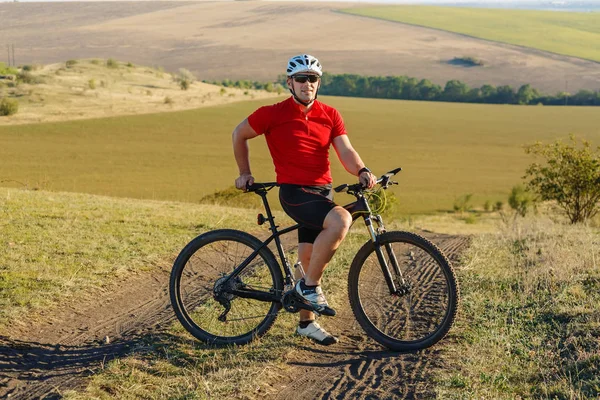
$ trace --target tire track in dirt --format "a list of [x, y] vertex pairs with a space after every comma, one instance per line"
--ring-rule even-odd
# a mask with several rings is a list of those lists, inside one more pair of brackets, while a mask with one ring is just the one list
[[[441, 356], [444, 350], [443, 341], [432, 348], [417, 352], [407, 353], [390, 352], [366, 337], [355, 320], [350, 309], [346, 306], [335, 318], [335, 326], [330, 320], [324, 321], [324, 325], [334, 326], [330, 330], [339, 334], [340, 343], [330, 347], [320, 347], [307, 341], [307, 345], [299, 350], [287, 363], [292, 367], [279, 381], [279, 387], [275, 387], [276, 394], [270, 398], [285, 400], [314, 398], [325, 399], [409, 399], [430, 398], [434, 396], [431, 380], [434, 371], [444, 366]], [[435, 243], [448, 257], [456, 269], [461, 254], [467, 247], [470, 241], [468, 237], [441, 235], [425, 232], [422, 234]]]
[[[47, 315], [29, 317], [13, 325], [6, 336], [0, 335], [0, 398], [21, 399], [58, 399], [66, 389], [83, 389], [88, 376], [101, 369], [106, 362], [132, 352], [148, 335], [157, 333], [176, 319], [170, 305], [168, 289], [170, 262], [164, 262], [169, 266], [156, 268], [150, 272], [135, 275], [82, 299], [71, 300], [60, 309]], [[340, 311], [336, 321], [343, 330], [340, 344], [327, 349], [314, 346], [309, 341], [307, 346], [297, 349], [297, 355], [288, 363], [291, 367], [291, 375], [282, 376], [277, 399], [324, 398], [328, 399], [405, 398], [416, 398], [428, 393], [429, 372], [440, 365], [438, 354], [442, 346], [417, 353], [401, 354], [386, 351], [367, 338], [347, 307]], [[455, 261], [468, 243], [469, 238], [426, 234]], [[284, 244], [287, 253], [294, 246], [295, 235], [289, 235]]]
[[137, 275], [110, 287], [103, 294], [84, 301], [73, 302], [40, 323], [31, 320], [10, 332], [10, 336], [0, 336], [0, 398], [8, 397], [12, 399], [59, 398], [64, 389], [75, 389], [81, 386], [84, 378], [100, 368], [109, 360], [127, 354], [147, 335], [160, 329], [161, 325], [169, 323], [175, 319], [169, 303], [168, 290], [169, 270], [160, 269], [150, 273]]
[[[64, 303], [61, 308], [43, 315], [30, 316], [10, 327], [8, 335], [0, 335], [0, 399], [52, 399], [61, 397], [61, 393], [68, 389], [84, 389], [86, 377], [101, 369], [106, 362], [132, 352], [149, 335], [157, 333], [176, 320], [170, 301], [168, 289], [170, 269], [175, 257], [170, 260], [166, 260], [149, 272], [142, 272], [90, 294]], [[296, 246], [294, 234], [282, 237], [282, 243], [287, 254]], [[268, 234], [256, 231], [257, 236], [265, 238]], [[109, 344], [104, 340], [109, 337]]]

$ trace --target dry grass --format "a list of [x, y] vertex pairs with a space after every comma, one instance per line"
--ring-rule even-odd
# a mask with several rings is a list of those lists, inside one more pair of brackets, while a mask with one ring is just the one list
[[0, 98], [4, 96], [17, 99], [19, 103], [19, 113], [6, 117], [0, 117], [0, 126], [5, 125], [61, 121], [124, 115], [142, 114], [191, 109], [254, 99], [273, 98], [276, 94], [263, 91], [228, 88], [224, 94], [221, 87], [200, 82], [190, 83], [189, 90], [182, 90], [171, 74], [159, 69], [135, 65], [114, 60], [87, 59], [89, 60], [70, 60], [66, 63], [44, 65], [29, 74], [40, 83], [0, 84]]
[[582, 399], [595, 398], [600, 394], [600, 311], [600, 233], [598, 229], [579, 225], [565, 225], [565, 221], [547, 217], [523, 219], [508, 219], [497, 233], [476, 236], [464, 260], [465, 265], [459, 272], [463, 296], [462, 313], [455, 330], [457, 338], [448, 357], [455, 360], [457, 370], [447, 371], [438, 388], [441, 398], [493, 398], [497, 399], [536, 398]]
[[246, 211], [213, 206], [107, 198], [96, 196], [0, 188], [0, 329], [16, 316], [58, 305], [62, 299], [85, 295], [87, 291], [103, 287], [108, 283], [140, 271], [149, 270], [170, 264], [176, 255], [190, 239], [204, 231], [221, 227], [256, 228], [255, 213]]

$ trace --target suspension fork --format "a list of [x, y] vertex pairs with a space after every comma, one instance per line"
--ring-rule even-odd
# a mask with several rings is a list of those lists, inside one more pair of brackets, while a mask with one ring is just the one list
[[[386, 243], [384, 246], [387, 252], [388, 258], [391, 263], [396, 277], [397, 277], [399, 285], [405, 288], [406, 284], [404, 278], [395, 254], [390, 243]], [[382, 219], [380, 215], [376, 215], [374, 218], [378, 225], [377, 232], [378, 235], [386, 232], [384, 224]]]
[[[381, 246], [378, 239], [380, 233], [384, 232], [383, 224], [380, 216], [376, 216], [374, 217], [378, 225], [377, 232], [373, 225], [373, 217], [368, 203], [364, 197], [360, 196], [358, 200], [360, 208], [366, 211], [363, 215], [364, 221], [371, 238], [371, 240], [374, 245], [376, 254], [385, 280], [389, 288], [390, 294], [397, 294], [397, 289]], [[386, 244], [385, 247], [395, 272], [398, 276], [399, 270], [397, 261], [389, 244]]]

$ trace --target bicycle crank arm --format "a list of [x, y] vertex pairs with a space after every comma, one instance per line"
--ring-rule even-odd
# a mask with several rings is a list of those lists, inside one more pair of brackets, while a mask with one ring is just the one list
[[325, 307], [321, 309], [317, 309], [311, 304], [299, 296], [297, 294], [295, 291], [291, 291], [284, 294], [282, 301], [283, 305], [287, 312], [296, 312], [300, 309], [307, 310], [319, 315], [332, 316], [336, 316], [336, 311], [329, 307]]
[[227, 291], [237, 297], [254, 299], [259, 301], [270, 302], [280, 302], [280, 296], [273, 293], [271, 293], [249, 289], [241, 288]]

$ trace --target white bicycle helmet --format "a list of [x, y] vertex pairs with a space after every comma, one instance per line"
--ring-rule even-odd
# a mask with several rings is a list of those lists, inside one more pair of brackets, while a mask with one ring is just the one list
[[289, 59], [287, 67], [287, 77], [292, 76], [299, 73], [314, 73], [321, 77], [323, 73], [321, 65], [317, 58], [307, 54], [302, 54], [293, 57]]

